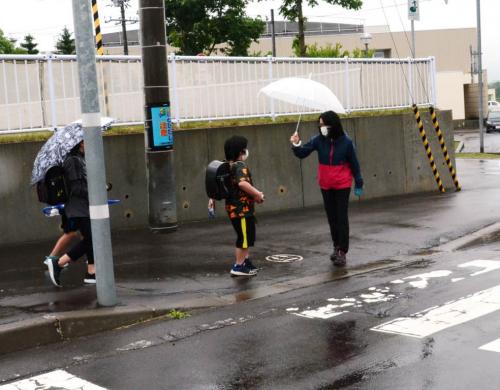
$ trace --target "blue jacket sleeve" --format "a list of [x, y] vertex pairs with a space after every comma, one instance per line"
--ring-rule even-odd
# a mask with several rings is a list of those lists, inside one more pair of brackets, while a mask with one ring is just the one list
[[354, 177], [355, 183], [355, 188], [362, 188], [364, 183], [361, 174], [360, 166], [353, 143], [351, 142], [349, 146], [349, 151], [347, 155], [347, 158], [351, 168]]
[[301, 159], [308, 157], [313, 151], [317, 149], [316, 143], [315, 141], [317, 137], [312, 137], [306, 144], [302, 144], [301, 146], [296, 147], [292, 145], [292, 150], [295, 156]]

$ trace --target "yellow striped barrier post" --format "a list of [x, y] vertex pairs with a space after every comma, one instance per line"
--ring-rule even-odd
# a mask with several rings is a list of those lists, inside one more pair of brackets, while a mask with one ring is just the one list
[[440, 192], [443, 193], [445, 192], [445, 189], [439, 174], [432, 152], [429, 142], [427, 138], [426, 134], [422, 120], [420, 116], [419, 110], [416, 104], [413, 104], [413, 109], [422, 141], [433, 173]]
[[430, 105], [429, 110], [434, 127], [445, 159], [448, 168], [457, 191], [461, 191], [461, 188], [457, 178], [456, 172], [451, 161], [448, 151], [447, 146], [446, 148], [444, 137], [439, 125], [435, 111], [434, 107]]
[[[94, 25], [96, 45], [97, 51], [97, 55], [101, 56], [104, 54], [102, 38], [102, 35], [100, 27], [100, 22], [98, 10], [97, 0], [92, 0], [92, 9]], [[107, 87], [106, 76], [106, 68], [103, 62], [101, 62], [102, 69], [103, 87], [105, 114], [107, 116], [109, 116], [109, 103]]]
[[97, 0], [92, 0], [92, 9], [94, 24], [95, 33], [95, 37], [97, 48], [97, 54], [99, 55], [103, 55], [103, 51], [102, 36], [100, 28], [100, 23], [98, 11]]

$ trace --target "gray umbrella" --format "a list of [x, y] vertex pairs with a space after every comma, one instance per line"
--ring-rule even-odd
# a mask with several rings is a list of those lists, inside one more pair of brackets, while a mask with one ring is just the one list
[[[61, 165], [66, 157], [73, 147], [80, 143], [83, 139], [83, 129], [81, 121], [76, 121], [64, 127], [57, 130], [47, 141], [43, 146], [37, 155], [34, 163], [31, 180], [32, 185], [44, 179], [45, 175], [50, 168], [57, 165]], [[113, 121], [111, 118], [101, 118], [101, 125], [104, 129], [108, 128]]]

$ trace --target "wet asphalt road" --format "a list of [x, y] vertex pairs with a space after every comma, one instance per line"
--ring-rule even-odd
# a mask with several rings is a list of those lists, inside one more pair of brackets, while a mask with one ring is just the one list
[[[492, 288], [500, 284], [500, 243], [491, 243], [485, 246], [457, 252], [432, 254], [408, 266], [363, 275], [215, 310], [192, 311], [190, 318], [181, 320], [161, 320], [88, 338], [0, 357], [0, 379], [4, 381], [19, 377], [28, 377], [56, 369], [63, 369], [76, 376], [108, 389], [421, 389], [500, 389], [500, 353], [478, 349], [500, 338], [500, 294]], [[430, 315], [426, 310], [435, 315], [429, 322], [415, 327], [414, 332], [431, 332], [419, 338], [400, 334], [384, 333], [371, 329], [399, 318], [411, 318], [410, 322]], [[478, 302], [468, 302], [489, 291], [495, 291]], [[439, 316], [446, 311], [447, 318]], [[475, 312], [474, 318], [466, 317]]]
[[[469, 130], [465, 131], [456, 131], [454, 136], [455, 140], [460, 141], [464, 141], [464, 149], [460, 152], [467, 153], [479, 153], [480, 149], [480, 140], [479, 129], [473, 131]], [[495, 131], [487, 134], [485, 129], [484, 132], [484, 136], [483, 140], [484, 144], [484, 151], [487, 153], [500, 153], [500, 132]]]

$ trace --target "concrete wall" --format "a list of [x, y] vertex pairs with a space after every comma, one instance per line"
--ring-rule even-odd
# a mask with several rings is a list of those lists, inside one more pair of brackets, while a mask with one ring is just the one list
[[[223, 144], [225, 139], [235, 133], [248, 137], [250, 154], [249, 163], [256, 186], [266, 193], [266, 202], [258, 207], [259, 213], [321, 204], [321, 195], [316, 182], [317, 157], [314, 153], [307, 159], [300, 161], [291, 154], [288, 140], [295, 127], [295, 123], [208, 129], [182, 130], [175, 132], [178, 217], [180, 221], [201, 220], [207, 217], [207, 199], [204, 186], [205, 168], [209, 161], [223, 157]], [[355, 141], [365, 183], [364, 199], [437, 190], [413, 116], [409, 114], [380, 117], [350, 118], [343, 120], [346, 131]], [[42, 144], [38, 142], [0, 145], [0, 245], [54, 238], [59, 235], [58, 218], [45, 218], [40, 211], [42, 207], [29, 183], [33, 161]], [[112, 229], [123, 229], [147, 225], [147, 204], [145, 170], [144, 140], [142, 135], [105, 137], [105, 145], [107, 176], [113, 187], [109, 198], [120, 198], [122, 204], [111, 207]], [[447, 188], [452, 188], [452, 182], [448, 174], [427, 112], [424, 112], [425, 125], [438, 166]], [[450, 150], [453, 141], [451, 111], [437, 113]], [[313, 122], [303, 123], [300, 133], [304, 140], [317, 133], [317, 124]], [[224, 217], [223, 204], [219, 202], [218, 217]]]
[[452, 110], [454, 120], [461, 120], [465, 119], [464, 87], [465, 83], [470, 82], [470, 76], [468, 79], [462, 72], [456, 71], [452, 71], [448, 72], [438, 72], [436, 76], [436, 100], [437, 98], [436, 106], [443, 110]]

